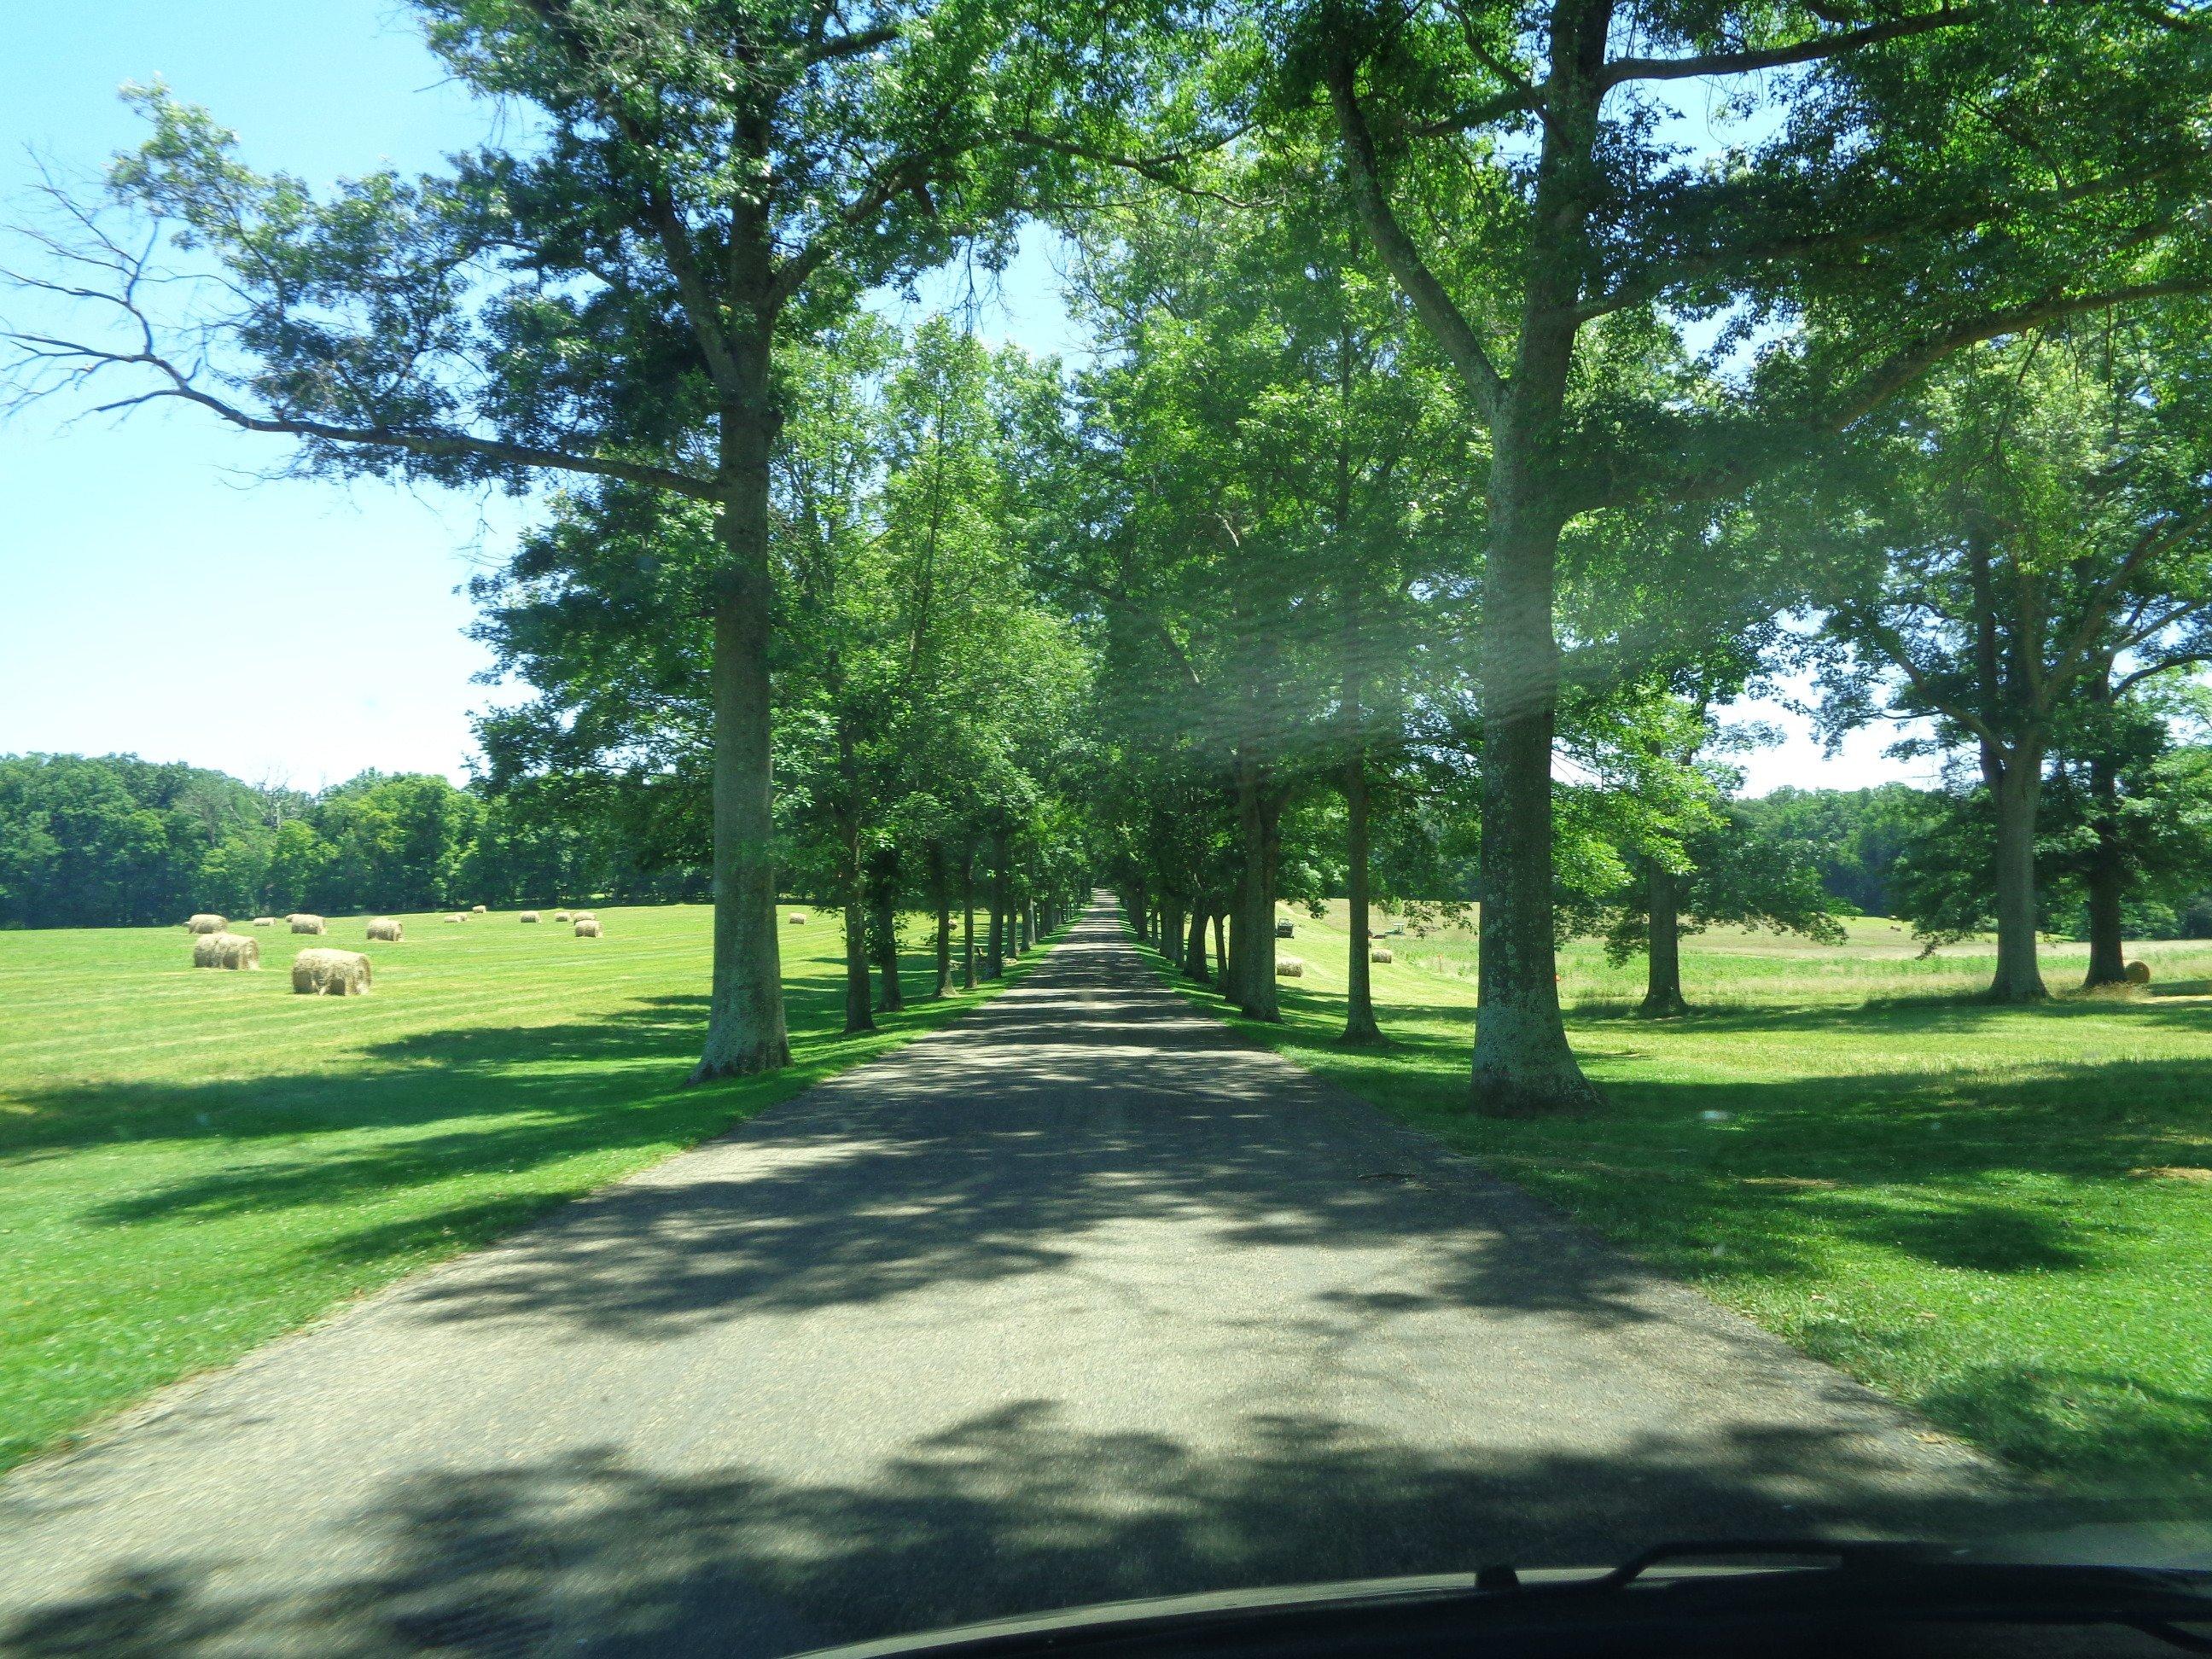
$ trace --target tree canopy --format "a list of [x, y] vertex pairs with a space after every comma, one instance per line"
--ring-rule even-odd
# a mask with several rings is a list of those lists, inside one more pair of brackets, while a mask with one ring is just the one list
[[[1554, 951], [1577, 928], [1651, 952], [1654, 1012], [1684, 1003], [1668, 963], [1682, 931], [1731, 921], [1832, 933], [1832, 900], [1996, 921], [2001, 995], [2036, 995], [2035, 929], [2077, 899], [2107, 973], [2128, 904], [2195, 879], [2151, 819], [2190, 820], [2197, 786], [2173, 696], [2212, 640], [2212, 428], [2204, 422], [2208, 33], [2192, 6], [1999, 0], [1454, 0], [1414, 10], [1344, 0], [1051, 9], [1021, 0], [416, 0], [428, 41], [460, 82], [521, 114], [509, 137], [417, 178], [383, 171], [326, 185], [252, 166], [214, 116], [158, 86], [133, 92], [149, 129], [90, 195], [55, 188], [12, 262], [37, 319], [12, 325], [11, 396], [112, 411], [168, 399], [289, 441], [294, 467], [526, 494], [538, 517], [502, 568], [474, 584], [481, 636], [528, 696], [482, 717], [479, 783], [375, 778], [274, 821], [258, 797], [197, 830], [155, 787], [53, 760], [22, 763], [9, 880], [46, 895], [75, 798], [108, 867], [171, 872], [84, 902], [104, 915], [173, 909], [181, 890], [442, 896], [458, 883], [712, 893], [715, 948], [701, 1079], [783, 1063], [776, 896], [805, 889], [844, 914], [849, 1025], [896, 996], [900, 918], [931, 916], [939, 991], [954, 977], [954, 908], [989, 917], [960, 973], [993, 972], [1095, 879], [1119, 887], [1139, 929], [1250, 1018], [1275, 1018], [1278, 905], [1344, 896], [1352, 925], [1346, 1040], [1383, 1038], [1365, 969], [1376, 902], [1480, 903], [1480, 994], [1471, 1099], [1508, 1114], [1591, 1105], [1561, 1020]], [[1950, 803], [1740, 799], [1719, 710], [1820, 662], [1831, 727], [1904, 717], [1975, 764]], [[956, 255], [990, 272], [1034, 225], [1060, 251], [1083, 350], [1065, 364], [990, 343], [970, 313], [890, 320]]]

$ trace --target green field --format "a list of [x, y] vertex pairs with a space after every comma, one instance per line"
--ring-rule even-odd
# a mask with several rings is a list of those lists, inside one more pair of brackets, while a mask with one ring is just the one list
[[[196, 971], [181, 928], [0, 933], [0, 1454], [3, 1468], [167, 1381], [226, 1361], [346, 1298], [505, 1231], [533, 1212], [623, 1175], [951, 1017], [975, 997], [912, 1004], [872, 1036], [843, 1037], [841, 933], [828, 915], [784, 930], [786, 983], [796, 1065], [773, 1078], [684, 1089], [703, 1025], [710, 914], [704, 907], [598, 908], [605, 937], [578, 940], [565, 924], [520, 925], [512, 912], [454, 925], [410, 914], [402, 945], [366, 944], [362, 918], [331, 918], [327, 939], [261, 929], [263, 972]], [[374, 994], [348, 999], [292, 995], [287, 970], [296, 949], [313, 945], [366, 950], [376, 964]], [[919, 954], [907, 961], [910, 998], [929, 987]]]
[[[2158, 974], [2149, 996], [2061, 998], [2045, 1008], [2002, 1009], [1972, 1000], [1990, 972], [1988, 949], [1966, 945], [1928, 960], [1887, 921], [1856, 920], [1839, 948], [1730, 931], [1685, 941], [1686, 994], [1705, 1012], [1675, 1023], [1634, 1019], [1642, 965], [1611, 968], [1596, 945], [1577, 941], [1564, 951], [1560, 974], [1574, 1043], [1607, 1100], [1599, 1115], [1551, 1122], [1488, 1120], [1466, 1111], [1474, 1013], [1474, 939], [1462, 927], [1389, 940], [1399, 960], [1372, 970], [1387, 1050], [1340, 1048], [1346, 947], [1341, 905], [1326, 921], [1295, 915], [1304, 979], [1283, 981], [1285, 1024], [1243, 1029], [1554, 1201], [1651, 1262], [1929, 1415], [1937, 1424], [2087, 1496], [2203, 1513], [2212, 1495], [2212, 943], [2131, 945]], [[2056, 947], [2045, 962], [2053, 988], [2079, 981], [2081, 948]]]

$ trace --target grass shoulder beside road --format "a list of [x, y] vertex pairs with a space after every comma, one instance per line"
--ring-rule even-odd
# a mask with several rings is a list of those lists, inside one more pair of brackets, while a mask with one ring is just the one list
[[[907, 1006], [872, 1034], [843, 1036], [842, 934], [832, 915], [785, 929], [782, 944], [794, 1065], [770, 1077], [684, 1088], [704, 1024], [710, 912], [703, 906], [599, 908], [606, 936], [579, 940], [564, 924], [520, 925], [512, 911], [454, 925], [407, 915], [404, 944], [366, 944], [362, 918], [333, 918], [325, 939], [258, 929], [263, 972], [193, 970], [189, 935], [176, 928], [0, 933], [0, 1468], [21, 1460], [165, 1382], [222, 1364], [347, 1299], [506, 1231], [535, 1213], [636, 1170], [951, 1018], [988, 991], [929, 1002], [922, 957], [907, 958]], [[366, 950], [377, 973], [372, 996], [346, 999], [292, 995], [289, 965], [300, 947]]]
[[[1571, 945], [1561, 964], [1571, 1039], [1607, 1103], [1594, 1115], [1538, 1121], [1485, 1119], [1468, 1110], [1474, 996], [1472, 939], [1391, 939], [1398, 961], [1372, 969], [1386, 1048], [1340, 1045], [1347, 936], [1340, 920], [1295, 917], [1304, 978], [1282, 981], [1284, 1024], [1274, 1027], [1229, 1016], [1242, 1031], [1539, 1193], [1648, 1261], [1920, 1411], [1941, 1426], [2081, 1494], [2201, 1516], [2212, 1500], [2212, 945], [2148, 947], [2160, 982], [2143, 999], [2063, 998], [2039, 1009], [1997, 1009], [1965, 996], [1988, 972], [1972, 949], [1923, 963], [1881, 923], [1856, 923], [1847, 945], [1816, 948], [1724, 933], [1686, 941], [1686, 989], [1707, 1012], [1668, 1023], [1630, 1018], [1633, 969], [1610, 969], [1594, 945]], [[1187, 994], [1218, 1012], [1221, 1002], [1177, 978]]]

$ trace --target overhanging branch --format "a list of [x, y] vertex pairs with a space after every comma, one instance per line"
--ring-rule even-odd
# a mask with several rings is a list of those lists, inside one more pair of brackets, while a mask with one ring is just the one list
[[1624, 58], [1609, 62], [1599, 74], [1600, 86], [1607, 88], [1634, 81], [1662, 81], [1738, 75], [1818, 61], [1885, 42], [1980, 21], [1982, 8], [1946, 4], [1936, 11], [1861, 27], [1821, 33], [1785, 46], [1678, 58]]
[[1424, 259], [1391, 208], [1383, 191], [1372, 136], [1355, 93], [1353, 64], [1340, 53], [1331, 58], [1326, 74], [1355, 209], [1376, 251], [1413, 304], [1487, 417], [1494, 419], [1505, 385], [1473, 327]]
[[502, 441], [457, 431], [348, 424], [299, 416], [257, 413], [204, 389], [185, 368], [155, 352], [115, 352], [64, 339], [12, 331], [0, 336], [31, 360], [46, 364], [66, 363], [66, 378], [81, 386], [109, 368], [142, 369], [152, 372], [162, 382], [149, 390], [94, 405], [93, 413], [117, 412], [155, 401], [174, 400], [197, 404], [241, 430], [304, 438], [353, 447], [385, 449], [439, 459], [476, 459], [501, 467], [554, 471], [614, 478], [702, 501], [718, 501], [720, 495], [712, 481], [659, 466], [610, 457]]

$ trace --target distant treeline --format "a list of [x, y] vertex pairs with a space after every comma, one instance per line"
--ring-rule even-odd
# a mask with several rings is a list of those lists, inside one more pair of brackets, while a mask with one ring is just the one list
[[[1831, 896], [1866, 915], [1898, 917], [1936, 937], [1984, 930], [1988, 848], [1978, 795], [1892, 784], [1855, 790], [1784, 788], [1734, 805], [1760, 835], [1803, 848]], [[2212, 755], [2185, 746], [2174, 750], [2163, 788], [2145, 794], [2136, 816], [2154, 822], [2171, 847], [2130, 843], [2125, 931], [2130, 938], [2212, 938], [2212, 892], [2203, 891], [2212, 848], [2198, 833], [2205, 790], [2194, 781]], [[2082, 875], [2088, 836], [2068, 770], [2055, 767], [2039, 839], [2039, 925], [2050, 933], [2077, 939], [2087, 936]]]
[[[557, 782], [538, 776], [501, 789], [483, 781], [461, 788], [436, 775], [368, 772], [316, 793], [252, 785], [221, 772], [126, 756], [0, 756], [0, 927], [155, 925], [206, 908], [235, 915], [306, 909], [339, 914], [588, 898], [623, 902], [703, 901], [709, 894], [705, 815], [696, 787], [672, 779]], [[1829, 895], [1856, 911], [1941, 927], [1956, 866], [1976, 857], [1958, 796], [1892, 784], [1856, 790], [1785, 788], [1732, 804], [1759, 839], [1802, 849]], [[2131, 937], [2212, 937], [2212, 896], [2168, 883], [2130, 902]], [[2046, 928], [2079, 936], [2079, 897], [2066, 876], [2063, 820], [2046, 854]]]
[[1905, 785], [1893, 784], [1856, 790], [1780, 788], [1765, 796], [1742, 799], [1736, 804], [1751, 823], [1767, 836], [1805, 848], [1827, 893], [1863, 914], [1884, 916], [1898, 915], [1900, 896], [1894, 890], [1899, 860], [1928, 825], [1933, 794]]
[[705, 849], [684, 844], [696, 812], [659, 813], [658, 788], [641, 783], [620, 799], [603, 783], [565, 790], [536, 779], [507, 792], [457, 787], [441, 776], [369, 772], [317, 793], [250, 785], [221, 772], [122, 756], [0, 756], [0, 927], [155, 925], [210, 908], [232, 916], [307, 909], [339, 914], [580, 898], [650, 901], [705, 896]]

